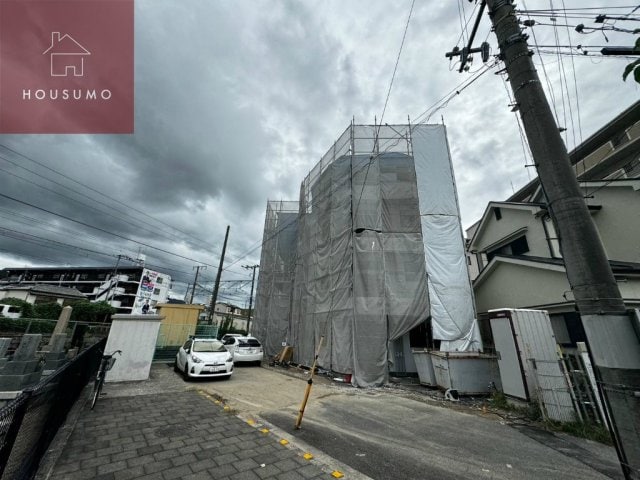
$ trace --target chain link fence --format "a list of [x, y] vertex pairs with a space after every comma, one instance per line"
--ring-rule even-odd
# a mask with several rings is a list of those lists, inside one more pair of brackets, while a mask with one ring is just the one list
[[39, 464], [47, 449], [83, 389], [97, 370], [106, 342], [104, 338], [83, 351], [79, 355], [36, 385], [25, 390], [14, 399], [0, 409], [0, 480], [25, 480], [33, 478], [37, 471]]

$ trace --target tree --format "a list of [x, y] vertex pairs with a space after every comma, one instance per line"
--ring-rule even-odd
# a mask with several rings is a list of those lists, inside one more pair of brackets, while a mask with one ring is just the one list
[[98, 302], [92, 303], [86, 300], [78, 300], [69, 304], [73, 308], [71, 316], [71, 321], [79, 321], [93, 323], [107, 322], [110, 321], [110, 316], [117, 312], [116, 308], [112, 307], [108, 302]]
[[15, 297], [8, 297], [1, 300], [0, 301], [1, 304], [17, 306], [20, 307], [21, 318], [33, 318], [33, 305], [26, 301]]
[[[626, 81], [628, 75], [633, 72], [633, 76], [636, 82], [640, 84], [640, 59], [639, 59], [627, 65], [624, 71], [623, 76], [623, 81]], [[635, 43], [634, 52], [640, 53], [640, 36]]]
[[54, 302], [46, 303], [35, 304], [33, 307], [33, 318], [44, 319], [57, 320], [59, 317], [62, 310], [62, 306]]

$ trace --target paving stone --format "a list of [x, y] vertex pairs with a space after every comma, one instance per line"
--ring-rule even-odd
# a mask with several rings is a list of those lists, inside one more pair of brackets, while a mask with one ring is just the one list
[[238, 473], [230, 476], [230, 480], [260, 480], [260, 477], [259, 477], [253, 472], [249, 470], [247, 471], [240, 472]]
[[194, 473], [190, 474], [183, 477], [183, 480], [210, 480], [216, 477], [212, 477], [211, 473], [210, 473], [206, 471], [200, 471], [202, 472]]
[[185, 454], [181, 451], [180, 450], [180, 455], [175, 457], [171, 459], [171, 461], [174, 466], [178, 466], [187, 464], [191, 465], [190, 464], [196, 461], [196, 459], [195, 455], [191, 454]]
[[164, 448], [160, 445], [150, 445], [152, 446], [148, 446], [137, 449], [138, 454], [143, 455], [147, 454], [151, 454], [159, 452], [164, 451]]
[[94, 480], [115, 480], [115, 478], [114, 473], [110, 472], [108, 473], [102, 474], [97, 476], [92, 479]]
[[298, 465], [291, 459], [285, 459], [276, 462], [273, 464], [277, 467], [282, 471], [285, 472], [292, 470], [298, 467]]
[[112, 461], [116, 461], [125, 460], [136, 457], [138, 455], [136, 451], [134, 450], [125, 450], [125, 451], [118, 453], [115, 454], [111, 456]]
[[148, 455], [140, 456], [132, 458], [127, 460], [127, 465], [131, 468], [137, 466], [141, 466], [155, 461], [155, 460], [152, 455]]
[[235, 469], [231, 464], [227, 464], [213, 469], [208, 469], [208, 471], [212, 477], [210, 478], [218, 479], [229, 478], [234, 474], [238, 473]]
[[172, 468], [172, 463], [168, 460], [161, 461], [145, 464], [143, 467], [146, 474], [160, 472], [165, 469]]
[[305, 466], [297, 469], [297, 472], [307, 479], [311, 479], [318, 476], [318, 475], [322, 475], [323, 472], [317, 466], [313, 465], [307, 465]]
[[92, 467], [96, 467], [110, 462], [112, 460], [107, 456], [100, 456], [102, 457], [91, 458], [80, 462], [80, 466], [83, 470], [84, 469]]
[[226, 445], [218, 448], [217, 451], [219, 455], [225, 454], [234, 453], [238, 451], [239, 447], [236, 445]]
[[182, 466], [173, 467], [162, 471], [162, 475], [165, 480], [172, 480], [177, 478], [181, 478], [186, 475], [193, 473], [191, 469], [190, 469], [188, 465], [180, 465]]
[[237, 461], [238, 459], [235, 455], [231, 453], [228, 453], [223, 455], [219, 455], [216, 457], [214, 459], [217, 465], [220, 466]]
[[233, 465], [239, 472], [256, 468], [260, 466], [256, 461], [250, 458], [242, 460], [233, 463]]
[[172, 458], [180, 455], [179, 451], [175, 449], [171, 450], [167, 450], [159, 452], [153, 454], [153, 457], [157, 460], [159, 460], [172, 459]]
[[136, 479], [139, 477], [144, 475], [144, 471], [143, 466], [137, 466], [132, 468], [127, 468], [127, 469], [114, 472], [114, 480], [127, 480]]
[[108, 463], [108, 464], [101, 465], [97, 467], [97, 472], [100, 476], [100, 474], [111, 473], [117, 471], [122, 470], [127, 468], [126, 462], [124, 460], [120, 460], [122, 461]]
[[261, 479], [265, 479], [271, 477], [276, 478], [282, 472], [274, 465], [267, 465], [264, 467], [254, 469], [254, 473], [256, 473]]
[[213, 459], [211, 458], [208, 458], [200, 460], [191, 463], [190, 468], [195, 472], [200, 472], [200, 471], [208, 469], [217, 467], [217, 465]]

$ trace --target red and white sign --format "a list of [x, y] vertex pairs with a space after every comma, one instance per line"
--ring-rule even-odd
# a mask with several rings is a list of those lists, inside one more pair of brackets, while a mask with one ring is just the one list
[[0, 133], [134, 133], [134, 0], [0, 0]]

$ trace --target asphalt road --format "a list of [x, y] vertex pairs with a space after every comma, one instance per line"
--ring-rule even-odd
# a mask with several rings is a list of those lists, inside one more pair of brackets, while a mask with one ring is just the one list
[[306, 384], [304, 372], [288, 372], [256, 367], [237, 367], [231, 380], [185, 382], [166, 367], [154, 366], [153, 375], [158, 389], [199, 388], [225, 399], [230, 406], [242, 416], [261, 418], [278, 428], [295, 442], [299, 441], [373, 479], [401, 478], [405, 480], [416, 479], [591, 479], [622, 478], [614, 450], [610, 447], [564, 435], [556, 435], [526, 427], [514, 428], [492, 415], [470, 414], [432, 404], [417, 395], [389, 389], [357, 389], [316, 377], [301, 429], [295, 431], [293, 426]]

